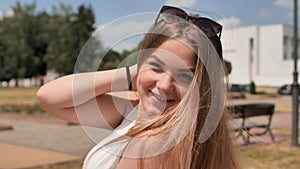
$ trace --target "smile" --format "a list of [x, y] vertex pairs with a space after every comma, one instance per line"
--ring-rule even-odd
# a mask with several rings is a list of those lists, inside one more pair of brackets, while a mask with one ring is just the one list
[[151, 91], [150, 89], [149, 92], [150, 93], [149, 96], [151, 97], [152, 96], [157, 100], [160, 102], [164, 103], [175, 102], [175, 100], [173, 99], [167, 99], [164, 97]]

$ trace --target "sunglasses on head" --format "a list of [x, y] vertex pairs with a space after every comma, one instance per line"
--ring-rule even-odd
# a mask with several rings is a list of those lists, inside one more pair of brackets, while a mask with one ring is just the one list
[[222, 25], [208, 18], [202, 17], [197, 17], [191, 16], [188, 14], [183, 10], [179, 8], [170, 6], [163, 6], [160, 11], [156, 19], [155, 24], [155, 25], [162, 20], [163, 20], [170, 23], [173, 22], [182, 22], [182, 19], [186, 21], [192, 21], [192, 23], [198, 27], [207, 37], [211, 37], [217, 35], [218, 35], [219, 39], [221, 37]]

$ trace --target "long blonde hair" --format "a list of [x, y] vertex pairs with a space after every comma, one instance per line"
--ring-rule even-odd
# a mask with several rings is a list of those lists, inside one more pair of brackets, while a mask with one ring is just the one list
[[[205, 49], [208, 47], [200, 48], [195, 39], [200, 36], [207, 38], [205, 35], [195, 36], [195, 27], [191, 28], [191, 24], [179, 23], [160, 23], [152, 28], [145, 38], [141, 50], [138, 61], [139, 68], [149, 54], [146, 49], [159, 47], [162, 43], [170, 39], [178, 39], [188, 43], [194, 50], [198, 58], [194, 80], [191, 85], [190, 89], [178, 105], [168, 110], [157, 118], [146, 123], [138, 123], [130, 129], [126, 135], [132, 138], [148, 138], [165, 133], [165, 140], [152, 140], [149, 144], [144, 143], [140, 148], [140, 152], [144, 152], [155, 149], [151, 151], [158, 151], [157, 144], [161, 147], [165, 147], [172, 142], [174, 142], [174, 138], [179, 138], [173, 146], [166, 151], [149, 158], [155, 163], [160, 164], [161, 168], [172, 169], [215, 169], [219, 168], [226, 169], [236, 169], [240, 167], [237, 162], [235, 149], [233, 145], [228, 123], [230, 117], [224, 106], [220, 108], [221, 117], [215, 129], [207, 140], [200, 142], [201, 132], [212, 106], [211, 104], [212, 98], [212, 90], [210, 78], [206, 68], [199, 56], [201, 52], [197, 54], [197, 49], [212, 50], [218, 55], [219, 59], [223, 62], [222, 49], [220, 39], [216, 36], [208, 37], [209, 45], [213, 48]], [[144, 164], [146, 159], [145, 153], [141, 153], [143, 156], [138, 158], [138, 168], [150, 168]], [[225, 93], [217, 93], [220, 95], [225, 95]], [[208, 51], [207, 55], [212, 52]]]
[[[125, 135], [111, 141], [98, 149], [98, 150], [110, 144], [123, 140], [129, 139], [129, 144], [136, 145], [138, 156], [132, 157], [137, 159], [137, 165], [139, 169], [154, 169], [145, 161], [150, 159], [151, 163], [155, 163], [155, 167], [166, 169], [236, 169], [240, 168], [236, 159], [236, 155], [228, 124], [229, 115], [226, 111], [225, 106], [221, 104], [219, 108], [220, 119], [216, 118], [216, 128], [213, 128], [208, 138], [201, 141], [201, 138], [205, 129], [207, 120], [215, 105], [212, 105], [213, 95], [211, 78], [204, 62], [203, 56], [210, 61], [210, 54], [215, 54], [223, 63], [221, 43], [220, 40], [216, 35], [208, 38], [194, 25], [187, 23], [164, 23], [162, 22], [152, 28], [146, 36], [143, 42], [138, 59], [138, 69], [150, 54], [151, 50], [145, 49], [156, 49], [164, 42], [170, 39], [176, 39], [188, 44], [195, 51], [195, 55], [198, 57], [194, 77], [189, 89], [182, 99], [180, 103], [170, 108], [157, 118], [144, 122], [137, 122]], [[131, 157], [123, 151], [122, 158]], [[221, 92], [217, 95], [226, 95]]]

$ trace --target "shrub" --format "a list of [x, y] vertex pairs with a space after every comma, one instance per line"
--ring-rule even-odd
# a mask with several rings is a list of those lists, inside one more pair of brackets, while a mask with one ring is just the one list
[[254, 82], [252, 81], [251, 80], [249, 92], [251, 94], [256, 94], [256, 86]]

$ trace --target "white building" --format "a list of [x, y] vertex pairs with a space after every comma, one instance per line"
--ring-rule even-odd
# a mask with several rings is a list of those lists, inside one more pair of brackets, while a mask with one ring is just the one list
[[[253, 80], [257, 86], [279, 86], [285, 84], [293, 83], [293, 75], [294, 63], [292, 55], [293, 51], [293, 27], [281, 24], [275, 24], [277, 25], [254, 26], [240, 27], [233, 29], [223, 31], [222, 36], [223, 50], [225, 59], [231, 62], [233, 68], [229, 78], [230, 83], [248, 84]], [[300, 56], [300, 49], [298, 46], [298, 56]], [[299, 60], [298, 64], [300, 69]]]

